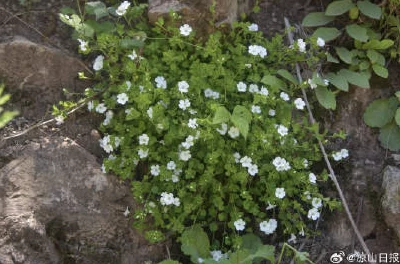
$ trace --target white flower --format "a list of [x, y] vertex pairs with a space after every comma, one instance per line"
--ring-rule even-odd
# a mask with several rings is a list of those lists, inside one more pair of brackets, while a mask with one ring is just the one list
[[212, 97], [213, 92], [214, 91], [209, 88], [208, 87], [205, 91], [204, 89], [204, 94], [206, 98]]
[[167, 88], [167, 84], [166, 79], [162, 76], [157, 76], [155, 79], [157, 89], [158, 88], [166, 89]]
[[319, 37], [317, 39], [317, 45], [320, 47], [324, 47], [325, 46], [325, 42], [324, 39], [323, 39]]
[[306, 191], [303, 193], [308, 201], [309, 199], [310, 201], [311, 197], [310, 192], [308, 191]]
[[268, 206], [266, 208], [267, 211], [272, 209], [276, 207], [276, 205], [273, 205], [268, 202]]
[[119, 137], [115, 137], [114, 139], [115, 145], [115, 147], [118, 147], [120, 145], [121, 139]]
[[173, 161], [169, 161], [167, 164], [167, 169], [172, 171], [176, 169], [176, 163]]
[[182, 81], [178, 82], [178, 90], [182, 93], [186, 93], [188, 92], [189, 84], [185, 81]]
[[233, 126], [229, 129], [228, 133], [231, 138], [237, 138], [240, 134], [240, 133], [239, 129]]
[[103, 113], [107, 111], [107, 108], [104, 103], [101, 103], [96, 107], [95, 111], [99, 113]]
[[150, 173], [154, 176], [158, 176], [160, 173], [160, 166], [158, 165], [152, 165], [151, 168]]
[[271, 116], [275, 116], [276, 115], [276, 111], [274, 109], [270, 109], [268, 113], [270, 117]]
[[280, 199], [284, 198], [286, 194], [284, 188], [276, 188], [275, 195], [276, 197]]
[[138, 139], [139, 141], [139, 145], [148, 145], [149, 141], [149, 138], [147, 134], [143, 134], [141, 135], [140, 135]]
[[301, 232], [300, 230], [299, 235], [304, 236], [305, 236], [304, 228], [302, 226]]
[[276, 128], [277, 128], [277, 132], [282, 136], [286, 136], [288, 133], [288, 128], [284, 127], [286, 126], [281, 125], [277, 125]]
[[308, 160], [306, 159], [304, 159], [303, 164], [305, 168], [307, 168], [309, 164]]
[[245, 227], [246, 224], [244, 220], [240, 218], [241, 219], [236, 220], [234, 223], [234, 225], [237, 231], [242, 231], [246, 228]]
[[319, 198], [314, 197], [312, 200], [312, 206], [315, 208], [320, 208], [322, 205], [322, 200]]
[[343, 159], [348, 157], [349, 155], [349, 153], [347, 149], [341, 149], [340, 153]]
[[130, 5], [131, 4], [127, 1], [124, 1], [124, 2], [120, 4], [116, 10], [116, 14], [120, 16], [123, 16], [126, 12]]
[[245, 67], [250, 68], [252, 67], [252, 64], [245, 64]]
[[250, 84], [249, 87], [249, 92], [252, 93], [258, 93], [259, 91], [259, 89], [257, 85], [255, 84]]
[[135, 50], [133, 50], [131, 54], [128, 55], [128, 56], [131, 60], [135, 60], [138, 56]]
[[227, 258], [227, 255], [225, 254], [221, 254], [223, 253], [219, 250], [213, 250], [215, 251], [211, 251], [210, 253], [215, 261], [217, 262], [222, 259]]
[[305, 103], [302, 98], [297, 98], [294, 102], [295, 105], [297, 109], [302, 110], [304, 109], [305, 105]]
[[179, 108], [183, 110], [185, 110], [190, 107], [191, 103], [190, 103], [189, 99], [185, 99], [183, 100], [179, 100]]
[[204, 260], [203, 259], [199, 257], [197, 260], [198, 263], [200, 264], [204, 262]]
[[269, 234], [271, 234], [276, 230], [277, 226], [277, 221], [275, 219], [271, 219], [268, 221], [264, 221], [259, 224], [260, 228], [261, 231], [268, 235]]
[[253, 23], [254, 24], [252, 24], [249, 26], [248, 27], [249, 31], [258, 31], [258, 25]]
[[181, 151], [179, 154], [179, 159], [183, 161], [187, 161], [191, 158], [191, 154], [189, 150], [185, 150], [187, 151]]
[[316, 176], [314, 173], [310, 173], [309, 175], [309, 179], [310, 183], [315, 184], [316, 184], [317, 177]]
[[246, 156], [242, 158], [241, 157], [240, 162], [243, 167], [250, 167], [250, 166], [252, 163], [252, 159], [250, 157]]
[[250, 45], [248, 48], [248, 52], [253, 55], [255, 56], [259, 55], [261, 58], [265, 58], [263, 57], [267, 56], [267, 52], [265, 48], [261, 46], [257, 45]]
[[100, 56], [97, 56], [93, 64], [93, 69], [96, 71], [98, 71], [102, 69], [103, 67], [104, 56], [102, 55], [98, 55]]
[[228, 125], [226, 123], [222, 123], [221, 126], [221, 128], [218, 128], [216, 129], [218, 133], [222, 134], [220, 135], [224, 135], [226, 134], [228, 129]]
[[181, 143], [182, 146], [186, 149], [188, 149], [194, 145], [194, 141], [193, 143], [194, 137], [190, 135], [186, 138], [185, 142]]
[[180, 201], [179, 198], [175, 197], [174, 196], [172, 193], [168, 193], [164, 192], [162, 193], [161, 194], [160, 203], [163, 205], [172, 205], [178, 206], [180, 205]]
[[125, 218], [126, 217], [130, 214], [129, 208], [127, 205], [126, 209], [123, 214], [124, 214]]
[[185, 24], [181, 26], [180, 29], [180, 34], [184, 36], [189, 36], [192, 31], [191, 25], [190, 27], [188, 24]]
[[174, 173], [171, 177], [171, 181], [174, 183], [179, 182], [179, 176], [175, 174]]
[[329, 80], [327, 79], [323, 79], [324, 85], [327, 86], [329, 85]]
[[188, 126], [189, 128], [196, 129], [198, 127], [197, 120], [196, 118], [192, 118], [194, 119], [189, 119]]
[[128, 102], [128, 97], [126, 93], [120, 93], [122, 94], [118, 94], [117, 97], [117, 102], [122, 105], [126, 104], [127, 100]]
[[148, 150], [139, 149], [138, 152], [139, 157], [142, 159], [147, 157], [148, 155]]
[[176, 206], [180, 206], [180, 199], [177, 197], [175, 197], [173, 201], [173, 204]]
[[125, 82], [126, 86], [127, 86], [127, 90], [129, 91], [132, 85], [132, 84], [129, 80]]
[[238, 83], [237, 84], [237, 88], [239, 92], [246, 92], [247, 86], [244, 82], [240, 82]]
[[111, 120], [112, 119], [114, 114], [113, 111], [110, 110], [106, 112], [106, 117], [104, 121], [103, 120], [103, 125], [107, 126], [108, 125], [110, 124]]
[[317, 220], [320, 216], [320, 213], [319, 213], [317, 208], [313, 208], [309, 210], [308, 213], [308, 218], [313, 220]]
[[219, 92], [215, 91], [213, 91], [212, 94], [211, 98], [217, 100], [215, 99], [219, 99], [220, 95]]
[[99, 140], [100, 144], [100, 147], [102, 147], [106, 153], [109, 153], [113, 151], [113, 148], [111, 144], [110, 136], [108, 135], [103, 138], [104, 139]]
[[251, 176], [255, 176], [258, 172], [258, 166], [255, 164], [251, 164], [248, 168], [248, 172]]
[[349, 155], [349, 153], [347, 149], [343, 149], [338, 152], [334, 152], [332, 155], [332, 157], [333, 157], [335, 161], [339, 161], [348, 157]]
[[253, 105], [251, 109], [252, 113], [261, 114], [261, 110], [260, 106], [254, 105]]
[[88, 111], [90, 111], [91, 112], [94, 108], [94, 102], [93, 101], [89, 101], [87, 105], [88, 107]]
[[104, 164], [104, 162], [101, 167], [101, 169], [102, 173], [106, 174], [107, 173], [106, 168]]
[[147, 111], [147, 114], [151, 120], [153, 117], [153, 110], [151, 106]]
[[87, 51], [88, 43], [87, 41], [80, 39], [76, 39], [79, 41], [80, 45], [80, 50], [83, 51]]
[[317, 83], [316, 85], [312, 79], [308, 79], [307, 82], [310, 86], [311, 89], [313, 89], [317, 88]]
[[299, 51], [305, 53], [306, 51], [306, 44], [303, 39], [298, 39], [297, 41], [297, 45], [299, 49]]
[[238, 163], [240, 162], [241, 156], [238, 152], [235, 152], [233, 155], [235, 159], [235, 162]]
[[290, 165], [285, 159], [280, 157], [276, 157], [273, 161], [273, 165], [275, 166], [277, 171], [286, 171], [291, 169]]
[[289, 238], [287, 242], [289, 243], [294, 242], [292, 243], [296, 243], [296, 239], [297, 239], [295, 235], [292, 233], [290, 239]]
[[284, 92], [281, 92], [280, 94], [280, 98], [284, 100], [285, 101], [289, 101], [289, 99], [290, 99], [288, 94]]
[[259, 92], [259, 94], [266, 96], [268, 96], [269, 92], [268, 89], [263, 86], [262, 86]]

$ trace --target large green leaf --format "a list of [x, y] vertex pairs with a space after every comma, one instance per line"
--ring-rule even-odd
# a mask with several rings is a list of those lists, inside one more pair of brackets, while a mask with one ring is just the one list
[[132, 48], [143, 47], [144, 45], [144, 41], [139, 39], [132, 39], [127, 38], [120, 40], [120, 46], [123, 48]]
[[379, 52], [378, 51], [369, 49], [368, 51], [367, 49], [367, 56], [371, 62], [371, 63], [375, 64], [375, 63], [380, 65], [383, 66], [385, 65], [385, 57]]
[[373, 127], [382, 127], [389, 123], [393, 119], [399, 103], [395, 96], [390, 98], [378, 99], [369, 104], [363, 116], [365, 122], [368, 126]]
[[380, 129], [380, 132], [379, 139], [383, 147], [388, 149], [392, 151], [399, 151], [400, 149], [400, 129], [398, 125], [393, 122], [392, 122]]
[[361, 12], [362, 13], [367, 16], [374, 19], [380, 19], [380, 18], [382, 14], [381, 8], [377, 5], [368, 1], [357, 1], [357, 5], [359, 9]]
[[292, 83], [297, 85], [298, 84], [298, 80], [288, 71], [284, 69], [281, 69], [277, 71], [277, 75], [278, 74], [284, 78]]
[[385, 67], [378, 64], [374, 64], [373, 63], [372, 68], [376, 75], [377, 75], [383, 78], [388, 78], [389, 72], [388, 74], [388, 70]]
[[334, 20], [334, 17], [332, 16], [328, 16], [323, 12], [314, 12], [310, 13], [303, 19], [302, 24], [303, 26], [308, 27], [312, 27], [321, 26], [325, 25]]
[[362, 49], [373, 49], [382, 50], [387, 49], [392, 46], [394, 45], [394, 41], [389, 39], [385, 39], [380, 41], [375, 39], [373, 39], [369, 41], [361, 46]]
[[340, 37], [341, 32], [337, 29], [333, 27], [319, 27], [313, 34], [312, 36], [321, 38], [327, 42], [336, 39], [339, 35]]
[[265, 84], [278, 91], [280, 89], [286, 89], [287, 87], [286, 83], [280, 79], [275, 76], [271, 75], [265, 75], [261, 80], [262, 83]]
[[212, 122], [214, 124], [228, 123], [231, 117], [231, 116], [229, 112], [225, 107], [221, 106], [219, 107], [218, 107], [215, 113], [215, 115]]
[[85, 10], [88, 14], [97, 16], [96, 17], [96, 20], [98, 20], [102, 18], [103, 17], [108, 16], [108, 11], [106, 6], [103, 2], [99, 1], [95, 1], [93, 2], [87, 2], [85, 6]]
[[164, 261], [157, 263], [160, 264], [180, 264], [182, 263], [174, 260], [164, 260]]
[[335, 47], [336, 52], [341, 60], [348, 64], [351, 64], [352, 62], [353, 54], [347, 49], [343, 47]]
[[251, 253], [255, 253], [263, 244], [260, 238], [254, 234], [250, 233], [243, 236], [242, 237], [242, 246], [244, 249], [248, 249], [250, 252]]
[[260, 247], [259, 247], [257, 251], [249, 256], [243, 261], [246, 261], [251, 260], [259, 258], [268, 260], [272, 262], [273, 263], [275, 262], [275, 258], [274, 253], [275, 249], [274, 246], [270, 245], [264, 245]]
[[252, 114], [251, 113], [246, 107], [240, 105], [236, 105], [234, 109], [231, 118], [232, 123], [238, 128], [240, 132], [243, 136], [246, 139], [248, 135], [250, 123], [252, 118]]
[[326, 87], [317, 87], [315, 90], [317, 98], [319, 102], [324, 108], [329, 109], [335, 110], [336, 108], [336, 101], [335, 94]]
[[17, 111], [7, 111], [3, 113], [0, 116], [0, 128], [4, 127], [6, 124], [19, 114]]
[[369, 37], [367, 34], [367, 29], [356, 24], [346, 25], [346, 32], [347, 32], [349, 36], [356, 40], [363, 42], [364, 42], [368, 41]]
[[198, 257], [205, 258], [209, 256], [210, 248], [210, 243], [207, 235], [201, 227], [196, 225], [189, 228], [183, 232], [180, 240], [182, 245], [181, 249], [183, 253], [190, 256], [192, 261], [196, 264]]
[[348, 11], [355, 6], [351, 0], [341, 0], [337, 1], [334, 1], [329, 4], [326, 9], [325, 14], [325, 15], [330, 16], [336, 16], [341, 15]]
[[400, 109], [399, 107], [396, 111], [395, 116], [395, 120], [398, 126], [400, 126]]
[[348, 91], [349, 87], [348, 83], [346, 79], [340, 76], [339, 76], [332, 72], [331, 72], [327, 74], [326, 75], [326, 79], [328, 79], [330, 83], [336, 87], [337, 88], [343, 91]]
[[370, 88], [369, 82], [369, 78], [364, 74], [345, 69], [343, 69], [338, 72], [338, 75], [341, 77], [347, 78], [345, 79], [351, 84], [358, 86], [362, 88]]

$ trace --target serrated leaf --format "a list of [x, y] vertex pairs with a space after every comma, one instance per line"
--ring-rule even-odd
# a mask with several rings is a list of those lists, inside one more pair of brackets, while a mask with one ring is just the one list
[[376, 75], [377, 75], [383, 78], [388, 78], [388, 74], [389, 74], [387, 69], [384, 67], [378, 64], [374, 64], [373, 63], [372, 68]]
[[400, 109], [399, 107], [396, 111], [395, 116], [395, 120], [398, 126], [400, 126]]
[[311, 13], [310, 13], [303, 19], [302, 24], [303, 26], [308, 27], [313, 27], [326, 25], [334, 20], [334, 17], [332, 16], [328, 16], [323, 12], [313, 12]]
[[364, 121], [368, 126], [373, 127], [382, 127], [389, 123], [393, 119], [399, 103], [395, 96], [390, 98], [378, 99], [369, 104], [364, 113], [363, 117]]
[[229, 121], [231, 117], [231, 115], [230, 113], [225, 107], [221, 106], [219, 107], [218, 107], [215, 113], [215, 115], [212, 122], [214, 124], [218, 124], [230, 122]]
[[376, 63], [383, 66], [384, 64], [385, 66], [385, 57], [380, 53], [374, 50], [370, 50], [372, 49], [368, 50], [367, 51], [367, 56], [371, 62], [371, 63], [375, 64]]
[[284, 69], [281, 69], [277, 71], [277, 75], [278, 74], [287, 80], [296, 85], [299, 84], [297, 79], [288, 71]]
[[380, 19], [382, 14], [382, 12], [381, 8], [377, 5], [368, 1], [357, 1], [357, 5], [360, 11], [360, 12], [369, 17], [375, 19]]
[[330, 16], [336, 16], [341, 15], [348, 11], [355, 6], [351, 0], [341, 0], [337, 1], [334, 1], [329, 4], [326, 9], [325, 14], [325, 15]]
[[336, 101], [335, 94], [326, 87], [318, 87], [315, 89], [316, 95], [316, 96], [319, 102], [324, 108], [329, 109], [335, 110], [336, 108]]
[[375, 39], [373, 39], [362, 45], [362, 49], [375, 49], [382, 50], [387, 49], [392, 46], [394, 45], [394, 41], [389, 39], [385, 39], [380, 41]]
[[367, 29], [356, 24], [351, 24], [353, 25], [347, 25], [346, 27], [346, 31], [350, 37], [351, 37], [356, 40], [363, 42], [364, 42], [368, 41], [369, 37], [367, 34]]
[[343, 77], [334, 73], [330, 72], [331, 73], [326, 74], [326, 78], [328, 79], [330, 83], [340, 90], [348, 92], [349, 86], [347, 80]]
[[337, 29], [333, 27], [320, 27], [311, 35], [317, 38], [319, 37], [321, 38], [325, 41], [327, 42], [335, 39], [342, 34], [341, 33], [338, 29]]
[[245, 107], [240, 105], [236, 105], [234, 109], [231, 118], [232, 123], [237, 127], [244, 138], [246, 139], [248, 135], [250, 122], [251, 122], [252, 116], [251, 112]]
[[340, 59], [346, 63], [349, 64], [351, 64], [353, 56], [353, 54], [347, 49], [343, 47], [335, 47], [336, 52]]
[[327, 55], [327, 61], [330, 62], [335, 63], [339, 63], [340, 62], [337, 58], [333, 57], [329, 52]]
[[400, 129], [398, 125], [393, 122], [392, 122], [380, 129], [380, 131], [379, 140], [384, 148], [386, 148], [392, 151], [399, 151], [400, 149]]
[[183, 232], [180, 240], [182, 244], [181, 249], [184, 254], [189, 255], [194, 263], [196, 263], [199, 257], [205, 258], [209, 256], [210, 249], [210, 245], [209, 240], [207, 235], [200, 226], [196, 225], [189, 228]]
[[343, 76], [349, 83], [360, 87], [363, 88], [370, 88], [369, 82], [369, 78], [366, 78], [366, 75], [360, 73], [345, 69], [343, 69], [339, 71], [338, 74], [339, 75]]

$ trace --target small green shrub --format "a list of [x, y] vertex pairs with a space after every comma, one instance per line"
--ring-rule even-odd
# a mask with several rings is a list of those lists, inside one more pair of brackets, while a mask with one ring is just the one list
[[4, 127], [4, 126], [16, 116], [18, 115], [18, 112], [16, 111], [4, 111], [3, 107], [2, 106], [9, 100], [11, 96], [8, 94], [3, 95], [4, 89], [5, 89], [5, 85], [4, 84], [0, 84], [0, 128]]

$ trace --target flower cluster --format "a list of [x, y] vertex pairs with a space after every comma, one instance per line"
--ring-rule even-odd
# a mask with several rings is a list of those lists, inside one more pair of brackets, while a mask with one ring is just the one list
[[171, 193], [163, 192], [161, 194], [160, 203], [163, 205], [171, 205], [180, 206], [180, 199], [177, 197], [173, 197], [175, 196]]
[[256, 56], [260, 56], [261, 58], [265, 58], [267, 55], [267, 51], [264, 47], [257, 45], [250, 45], [248, 48], [248, 52], [252, 55]]
[[339, 161], [348, 157], [349, 155], [349, 153], [347, 149], [341, 149], [340, 151], [336, 152], [333, 153], [332, 156], [335, 161]]

